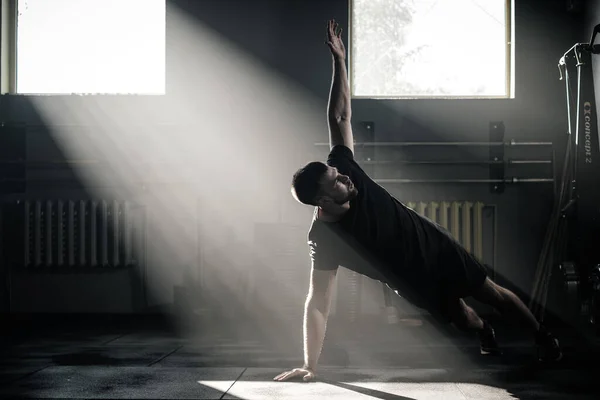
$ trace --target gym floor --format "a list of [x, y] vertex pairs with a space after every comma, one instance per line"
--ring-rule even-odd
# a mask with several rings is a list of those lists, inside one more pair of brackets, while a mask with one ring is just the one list
[[299, 337], [273, 341], [259, 335], [255, 329], [242, 326], [227, 330], [215, 327], [199, 329], [174, 329], [159, 318], [95, 320], [81, 319], [77, 322], [50, 321], [47, 316], [44, 323], [36, 322], [11, 321], [12, 326], [21, 326], [3, 338], [0, 366], [0, 398], [139, 399], [345, 399], [596, 399], [600, 393], [597, 381], [600, 371], [600, 347], [595, 339], [572, 335], [563, 328], [554, 328], [565, 349], [565, 359], [556, 365], [538, 365], [531, 338], [514, 333], [516, 328], [495, 323], [498, 338], [506, 353], [500, 357], [480, 356], [476, 337], [437, 327], [426, 321], [420, 326], [409, 324], [386, 325], [380, 322], [361, 322], [359, 331], [331, 321], [319, 372], [319, 379], [316, 383], [273, 382], [272, 378], [285, 369], [297, 366], [302, 359]]

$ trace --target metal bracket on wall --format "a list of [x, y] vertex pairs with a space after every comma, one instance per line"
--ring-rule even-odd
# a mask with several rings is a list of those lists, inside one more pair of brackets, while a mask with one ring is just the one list
[[[504, 156], [505, 146], [489, 146], [489, 158], [490, 162], [489, 169], [489, 179], [494, 181], [496, 181], [490, 184], [490, 189], [492, 193], [503, 193], [505, 188], [505, 171]], [[489, 128], [489, 139], [490, 143], [497, 142], [504, 142], [505, 127], [503, 121], [491, 121]]]
[[10, 310], [10, 288], [9, 290], [10, 283], [7, 265], [9, 264], [5, 261], [4, 254], [4, 249], [6, 240], [3, 234], [4, 227], [3, 218], [3, 210], [2, 203], [0, 203], [0, 286], [0, 313], [8, 313]]
[[[361, 131], [361, 136], [364, 138], [363, 142], [371, 143], [375, 143], [374, 128], [374, 122], [370, 121], [360, 121]], [[376, 160], [375, 150], [375, 146], [369, 146], [362, 149], [361, 155], [361, 159], [365, 160], [369, 162]], [[367, 173], [372, 176], [374, 176], [375, 170], [375, 165], [368, 165], [367, 168]], [[355, 145], [356, 147], [356, 140]]]

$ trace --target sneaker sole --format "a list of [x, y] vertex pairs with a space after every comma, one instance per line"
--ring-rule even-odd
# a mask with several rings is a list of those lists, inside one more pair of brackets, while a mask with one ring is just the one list
[[[543, 358], [538, 357], [538, 360], [541, 362], [557, 362], [563, 359], [563, 355], [562, 351], [559, 350], [559, 355], [556, 357], [552, 359], [548, 359], [544, 360]], [[558, 340], [559, 339], [554, 338], [555, 345], [556, 344], [559, 348], [560, 344]]]
[[544, 363], [557, 362], [561, 361], [563, 358], [563, 356], [562, 351], [557, 358], [551, 359], [545, 359], [539, 358], [539, 361]]
[[488, 349], [480, 349], [481, 356], [482, 355], [502, 355], [502, 351], [497, 349], [492, 349], [494, 350]]

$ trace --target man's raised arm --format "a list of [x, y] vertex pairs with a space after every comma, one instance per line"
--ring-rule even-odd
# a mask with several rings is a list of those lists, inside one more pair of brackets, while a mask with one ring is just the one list
[[337, 145], [346, 145], [353, 153], [353, 136], [351, 124], [351, 109], [350, 90], [348, 80], [348, 74], [346, 64], [346, 50], [341, 37], [342, 30], [334, 20], [329, 20], [327, 27], [327, 39], [326, 43], [330, 48], [333, 58], [333, 75], [328, 107], [328, 113], [330, 149]]

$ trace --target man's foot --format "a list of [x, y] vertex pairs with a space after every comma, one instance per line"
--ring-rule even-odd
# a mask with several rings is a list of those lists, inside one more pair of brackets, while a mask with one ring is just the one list
[[480, 342], [480, 351], [482, 355], [501, 355], [502, 353], [497, 343], [494, 330], [488, 322], [484, 320], [484, 326], [483, 330], [479, 331], [478, 334]]
[[539, 361], [544, 362], [556, 362], [561, 360], [563, 356], [559, 343], [558, 339], [555, 338], [551, 333], [547, 331], [545, 327], [540, 326], [540, 330], [536, 333], [535, 339], [537, 348], [538, 356]]

